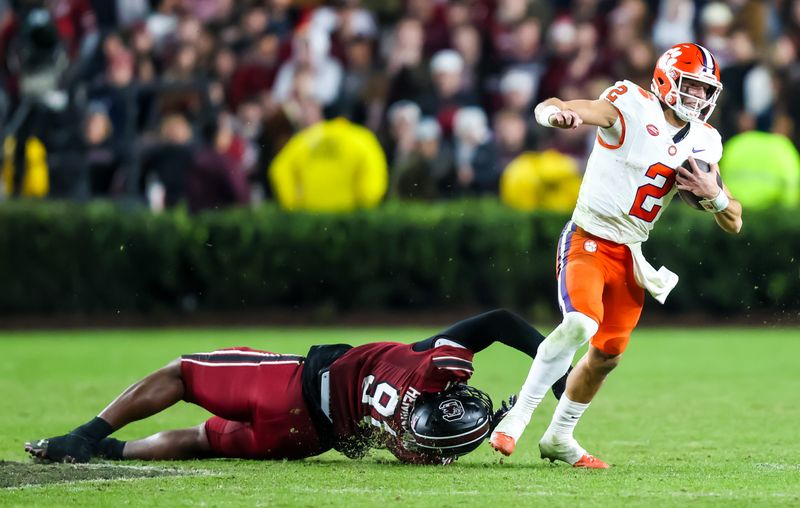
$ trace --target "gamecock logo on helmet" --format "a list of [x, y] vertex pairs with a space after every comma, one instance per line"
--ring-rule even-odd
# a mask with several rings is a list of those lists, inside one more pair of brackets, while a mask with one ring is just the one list
[[465, 415], [465, 411], [461, 401], [454, 399], [449, 399], [444, 401], [439, 405], [439, 409], [442, 411], [442, 415], [445, 420], [449, 422], [452, 421], [459, 420]]

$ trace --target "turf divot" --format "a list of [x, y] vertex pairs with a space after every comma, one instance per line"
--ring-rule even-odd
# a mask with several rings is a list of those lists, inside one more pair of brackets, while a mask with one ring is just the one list
[[5, 489], [39, 486], [80, 481], [105, 481], [173, 476], [186, 476], [197, 475], [196, 471], [175, 469], [151, 466], [142, 466], [107, 464], [62, 464], [58, 463], [44, 464], [7, 461], [0, 461], [0, 488]]

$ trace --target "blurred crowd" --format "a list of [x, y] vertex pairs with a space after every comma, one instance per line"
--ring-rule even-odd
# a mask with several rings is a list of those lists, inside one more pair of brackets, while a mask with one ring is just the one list
[[2, 196], [42, 196], [83, 200], [100, 197], [143, 203], [155, 210], [186, 202], [191, 211], [275, 199], [288, 209], [339, 210], [373, 206], [385, 199], [434, 200], [489, 193], [520, 209], [571, 209], [595, 134], [591, 126], [572, 130], [543, 129], [533, 121], [532, 106], [547, 97], [596, 98], [617, 79], [628, 79], [648, 90], [658, 54], [675, 43], [695, 40], [713, 52], [720, 64], [724, 89], [712, 120], [733, 154], [723, 159], [723, 178], [746, 206], [797, 206], [800, 199], [800, 94], [800, 0], [681, 1], [677, 0], [337, 0], [329, 2], [267, 0], [0, 0], [0, 114], [3, 129]]

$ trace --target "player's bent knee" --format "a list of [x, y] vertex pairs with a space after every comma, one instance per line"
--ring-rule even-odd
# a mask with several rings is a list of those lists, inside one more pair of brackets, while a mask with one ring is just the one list
[[507, 323], [515, 321], [515, 316], [512, 312], [507, 309], [503, 308], [499, 308], [488, 312], [487, 314], [495, 324], [496, 323], [501, 326]]
[[571, 312], [566, 314], [562, 322], [539, 346], [537, 355], [543, 360], [548, 361], [554, 360], [566, 356], [572, 356], [577, 349], [584, 344], [597, 332], [598, 324], [591, 318], [583, 314], [575, 312]]
[[598, 323], [593, 319], [586, 315], [578, 312], [570, 312], [565, 315], [561, 325], [559, 325], [564, 327], [564, 335], [571, 345], [580, 347], [595, 335], [599, 327]]

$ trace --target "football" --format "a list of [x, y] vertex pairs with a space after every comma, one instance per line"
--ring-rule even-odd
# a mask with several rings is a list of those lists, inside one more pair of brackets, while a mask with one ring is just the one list
[[[698, 197], [689, 191], [678, 189], [678, 192], [683, 202], [697, 210], [703, 210], [703, 208], [699, 202], [702, 198]], [[711, 170], [709, 163], [695, 158], [695, 162], [700, 170], [704, 172], [710, 172]], [[688, 159], [680, 165], [685, 168], [690, 172], [694, 171]], [[717, 174], [717, 183], [721, 190], [722, 188], [722, 181], [718, 172]]]

